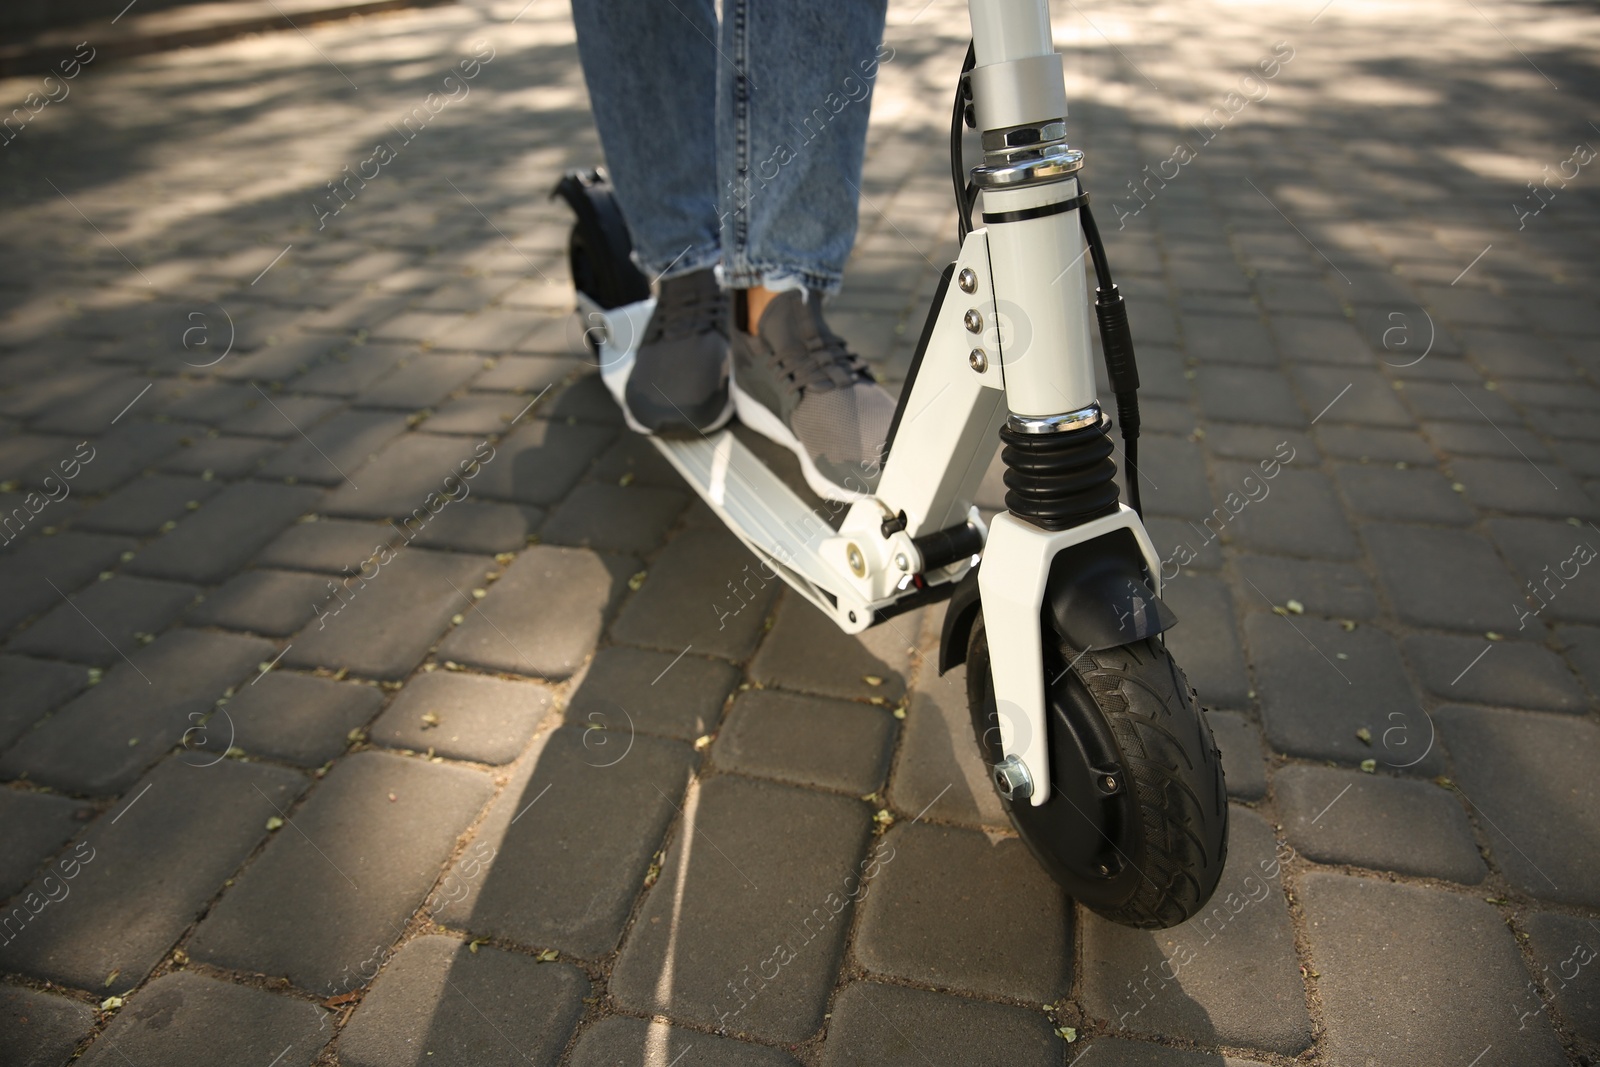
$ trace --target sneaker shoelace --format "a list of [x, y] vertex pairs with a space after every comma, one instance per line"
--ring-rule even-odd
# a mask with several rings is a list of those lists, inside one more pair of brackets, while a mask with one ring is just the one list
[[721, 325], [725, 299], [720, 289], [713, 284], [675, 287], [669, 298], [667, 291], [662, 293], [644, 338], [645, 343], [682, 340], [718, 330]]
[[801, 394], [812, 389], [820, 392], [840, 388], [848, 389], [858, 382], [870, 380], [870, 375], [862, 359], [851, 351], [842, 339], [818, 322], [816, 331], [806, 331], [803, 349], [786, 353], [773, 350], [773, 362], [780, 376]]

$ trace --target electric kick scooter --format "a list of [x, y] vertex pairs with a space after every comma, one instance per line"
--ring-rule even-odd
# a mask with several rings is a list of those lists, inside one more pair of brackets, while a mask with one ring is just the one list
[[[1053, 49], [1047, 0], [969, 0], [972, 36], [951, 115], [951, 167], [958, 212], [960, 255], [943, 273], [894, 416], [876, 494], [852, 503], [834, 528], [727, 429], [701, 440], [650, 440], [761, 562], [850, 634], [933, 600], [948, 599], [939, 654], [940, 672], [966, 663], [968, 703], [978, 746], [1015, 828], [1043, 866], [1072, 896], [1115, 923], [1166, 928], [1197, 914], [1217, 885], [1226, 852], [1227, 806], [1219, 756], [1203, 711], [1160, 636], [1177, 621], [1160, 599], [1160, 562], [1139, 515], [1137, 373], [1128, 322], [1080, 177], [1085, 155], [1065, 142], [1067, 105], [1061, 57]], [[619, 398], [653, 305], [648, 282], [632, 263], [626, 227], [600, 171], [568, 174], [555, 189], [577, 213], [568, 251], [580, 310], [606, 383]], [[1097, 403], [1089, 328], [1086, 258], [1098, 277], [1094, 307], [1124, 443], [1131, 506], [1119, 502], [1109, 418]], [[973, 501], [996, 448], [1002, 446], [1007, 509], [986, 528]], [[982, 130], [983, 163], [966, 173], [961, 156], [961, 123]], [[981, 194], [981, 228], [969, 218]]]

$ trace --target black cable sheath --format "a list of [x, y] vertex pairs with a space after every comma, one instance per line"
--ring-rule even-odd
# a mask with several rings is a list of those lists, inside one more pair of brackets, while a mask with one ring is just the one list
[[955, 91], [950, 134], [951, 174], [958, 212], [958, 245], [963, 242], [970, 231], [971, 193], [972, 186], [966, 181], [961, 143], [965, 105], [963, 90], [964, 77], [975, 65], [975, 45], [970, 42]]

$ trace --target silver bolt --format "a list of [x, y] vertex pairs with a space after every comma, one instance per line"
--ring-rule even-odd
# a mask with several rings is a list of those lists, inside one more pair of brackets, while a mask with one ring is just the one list
[[977, 279], [975, 273], [969, 268], [963, 268], [958, 275], [958, 284], [961, 290], [967, 294], [971, 294], [975, 292], [977, 287]]
[[994, 766], [994, 782], [1002, 797], [1008, 801], [1016, 802], [1028, 799], [1033, 791], [1033, 783], [1026, 767], [1018, 757], [1013, 755], [1006, 757]]
[[988, 364], [985, 352], [981, 349], [974, 348], [969, 355], [969, 363], [974, 371], [981, 374], [985, 372]]
[[1117, 781], [1115, 777], [1108, 775], [1103, 780], [1103, 786], [1107, 792], [1115, 792], [1117, 788]]
[[1098, 868], [1098, 873], [1102, 876], [1109, 876], [1111, 872], [1107, 865], [1101, 864]]
[[847, 562], [853, 574], [858, 577], [865, 577], [866, 569], [864, 558], [858, 546], [852, 543], [847, 546]]
[[907, 557], [904, 553], [897, 553], [894, 558], [894, 562], [897, 568], [903, 572], [909, 570], [909, 561]]
[[983, 319], [980, 313], [977, 309], [968, 309], [964, 316], [964, 323], [966, 330], [974, 334], [978, 334], [982, 332], [983, 326]]

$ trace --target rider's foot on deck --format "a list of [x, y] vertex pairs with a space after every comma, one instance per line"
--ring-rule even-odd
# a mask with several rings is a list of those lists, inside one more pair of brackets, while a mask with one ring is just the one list
[[726, 293], [718, 286], [711, 267], [662, 281], [654, 310], [641, 343], [624, 392], [629, 425], [637, 431], [672, 438], [695, 438], [723, 427], [732, 417], [733, 406], [729, 391], [729, 301]]

